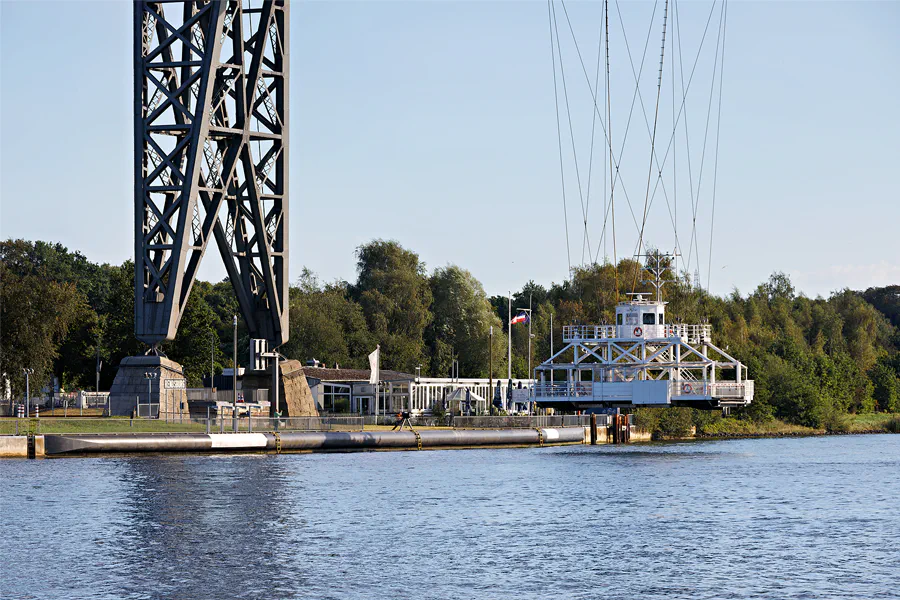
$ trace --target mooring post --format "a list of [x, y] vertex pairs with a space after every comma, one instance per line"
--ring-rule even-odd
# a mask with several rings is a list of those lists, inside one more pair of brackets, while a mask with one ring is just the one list
[[597, 424], [597, 416], [593, 412], [590, 416], [590, 445], [597, 445], [597, 437], [598, 433]]

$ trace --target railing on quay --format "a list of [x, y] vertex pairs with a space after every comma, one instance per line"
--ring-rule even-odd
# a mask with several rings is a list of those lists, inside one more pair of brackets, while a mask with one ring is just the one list
[[[437, 417], [429, 415], [414, 414], [406, 421], [414, 427], [446, 427], [450, 425], [449, 417]], [[367, 426], [392, 426], [397, 425], [398, 421], [397, 414], [392, 415], [365, 415], [361, 417]]]
[[[452, 427], [462, 429], [495, 429], [518, 428], [553, 427], [586, 427], [591, 425], [591, 415], [534, 415], [532, 416], [455, 416], [452, 420]], [[610, 420], [610, 415], [597, 414], [597, 422], [598, 426], [607, 426]]]

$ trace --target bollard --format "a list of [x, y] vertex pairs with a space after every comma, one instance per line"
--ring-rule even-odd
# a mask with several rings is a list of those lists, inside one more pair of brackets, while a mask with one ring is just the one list
[[592, 413], [590, 416], [590, 445], [597, 445], [597, 436], [598, 432], [597, 425], [597, 415]]
[[35, 405], [35, 418], [39, 418], [39, 406], [37, 405]]

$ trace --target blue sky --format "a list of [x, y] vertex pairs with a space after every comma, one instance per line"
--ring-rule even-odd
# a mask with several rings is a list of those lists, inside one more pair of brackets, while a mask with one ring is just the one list
[[[491, 294], [518, 288], [530, 278], [545, 284], [566, 279], [568, 267], [546, 2], [296, 2], [292, 3], [291, 102], [291, 224], [292, 280], [306, 265], [326, 280], [355, 278], [354, 248], [373, 238], [391, 238], [418, 252], [430, 269], [453, 262], [471, 270]], [[896, 177], [900, 163], [900, 77], [900, 2], [732, 2], [728, 4], [713, 257], [707, 270], [713, 169], [711, 137], [697, 206], [701, 279], [720, 295], [736, 287], [746, 293], [776, 270], [790, 274], [798, 288], [812, 296], [841, 288], [900, 283], [900, 193]], [[97, 261], [121, 263], [132, 253], [131, 3], [127, 2], [2, 2], [0, 12], [0, 236], [59, 241]], [[610, 46], [613, 146], [619, 149], [635, 84], [621, 31], [638, 63], [655, 6], [649, 1], [611, 4]], [[591, 98], [559, 3], [555, 4], [581, 177], [586, 175], [591, 126]], [[716, 11], [687, 101], [693, 175], [697, 181], [719, 15]], [[642, 112], [635, 112], [621, 166], [624, 184], [640, 221], [649, 163], [649, 137]], [[566, 5], [588, 72], [594, 74], [601, 3], [570, 1]], [[682, 0], [677, 4], [685, 68], [696, 52], [711, 2]], [[563, 137], [571, 259], [581, 261], [581, 213], [569, 138]], [[676, 135], [675, 168], [665, 179], [677, 174], [679, 236], [688, 236], [692, 227], [684, 133]], [[655, 13], [640, 90], [652, 125], [663, 2]], [[645, 239], [664, 248], [674, 247], [674, 232], [662, 196], [651, 207]], [[658, 140], [672, 136], [671, 45], [667, 44]], [[617, 190], [617, 255], [632, 254], [638, 235]], [[595, 249], [602, 227], [603, 195], [594, 193], [589, 205], [589, 232]], [[215, 252], [206, 255], [200, 277], [218, 280], [225, 273]], [[605, 158], [598, 134], [592, 176], [597, 191]]]

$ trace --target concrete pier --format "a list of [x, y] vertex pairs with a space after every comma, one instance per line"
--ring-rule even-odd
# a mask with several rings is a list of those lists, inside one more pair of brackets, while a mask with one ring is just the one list
[[[171, 419], [178, 414], [189, 415], [186, 391], [186, 382], [181, 364], [167, 358], [153, 355], [142, 356], [127, 357], [122, 360], [110, 391], [110, 416], [127, 416], [135, 413], [138, 402], [141, 406], [142, 417], [152, 414], [165, 414]], [[145, 377], [146, 372], [152, 374], [152, 380]]]

